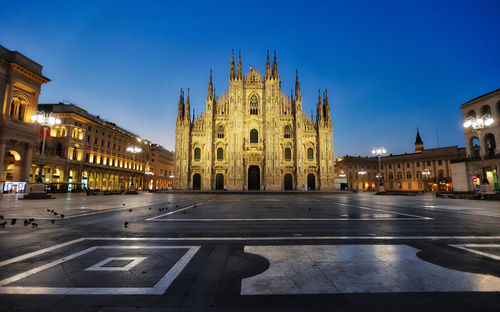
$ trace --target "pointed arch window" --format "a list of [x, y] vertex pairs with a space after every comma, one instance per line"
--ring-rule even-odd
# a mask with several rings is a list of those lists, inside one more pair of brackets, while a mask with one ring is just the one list
[[256, 129], [252, 129], [250, 132], [250, 143], [258, 143], [258, 131]]
[[217, 160], [223, 160], [223, 148], [218, 148], [217, 151]]
[[217, 138], [224, 138], [224, 127], [221, 125], [219, 125], [217, 129]]
[[307, 156], [308, 160], [314, 160], [314, 153], [313, 148], [308, 148], [307, 151]]
[[258, 113], [258, 100], [257, 96], [253, 95], [250, 100], [250, 114], [253, 115], [257, 115]]
[[286, 139], [291, 137], [291, 133], [290, 126], [288, 125], [286, 125], [284, 129], [284, 138]]
[[195, 147], [194, 154], [194, 159], [196, 160], [200, 160], [201, 156], [201, 149], [197, 147], [196, 149]]
[[285, 148], [285, 153], [284, 151], [285, 156], [285, 160], [291, 160], [291, 149], [289, 148]]

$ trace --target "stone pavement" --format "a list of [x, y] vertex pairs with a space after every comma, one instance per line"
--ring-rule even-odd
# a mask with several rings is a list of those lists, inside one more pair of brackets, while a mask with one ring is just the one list
[[[12, 196], [0, 199], [0, 213], [8, 223], [0, 231], [0, 310], [5, 311], [191, 311], [328, 311], [335, 309], [351, 311], [374, 310], [386, 311], [415, 310], [494, 311], [500, 309], [500, 209], [496, 202], [441, 199], [426, 195], [414, 197], [378, 196], [371, 194], [198, 194], [194, 193], [146, 194], [135, 196], [111, 196], [57, 195], [55, 200], [33, 201], [18, 201]], [[24, 225], [23, 221], [31, 217], [38, 226]]]

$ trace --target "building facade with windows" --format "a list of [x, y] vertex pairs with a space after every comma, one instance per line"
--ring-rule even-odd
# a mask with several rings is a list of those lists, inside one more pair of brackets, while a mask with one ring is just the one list
[[[439, 148], [425, 149], [419, 133], [417, 130], [417, 136], [415, 142], [415, 149], [413, 153], [408, 153], [397, 155], [381, 156], [381, 168], [380, 172], [385, 191], [451, 191], [453, 186], [452, 179], [451, 164], [453, 160], [459, 159], [465, 157], [465, 148], [460, 148], [454, 146]], [[379, 171], [379, 163], [377, 157], [365, 157], [345, 156], [337, 159], [337, 175], [347, 179], [347, 188], [352, 190], [375, 191], [380, 178], [378, 177]]]
[[173, 188], [174, 170], [174, 153], [165, 149], [163, 146], [156, 144], [151, 144], [150, 153], [150, 171], [146, 173], [147, 180], [148, 190], [165, 190]]
[[174, 189], [230, 190], [307, 190], [318, 189], [325, 190], [334, 188], [334, 159], [330, 105], [326, 91], [318, 96], [316, 121], [303, 112], [301, 92], [297, 73], [294, 92], [288, 96], [282, 91], [276, 56], [271, 67], [268, 52], [265, 75], [258, 72], [253, 66], [246, 75], [242, 74], [241, 52], [236, 68], [233, 55], [230, 65], [229, 82], [229, 89], [220, 96], [215, 96], [211, 73], [208, 88], [205, 111], [191, 120], [189, 89], [186, 100], [182, 91], [178, 105], [178, 114], [176, 124], [175, 169]]
[[38, 128], [30, 119], [31, 115], [37, 111], [38, 101], [42, 85], [51, 81], [42, 74], [42, 66], [16, 51], [11, 51], [0, 45], [0, 102], [2, 106], [0, 118], [0, 185], [3, 192], [23, 192], [26, 187], [26, 182], [29, 182], [33, 150], [39, 140]]
[[474, 127], [464, 128], [464, 135], [467, 153], [461, 160], [454, 161], [452, 165], [455, 191], [475, 191], [479, 189], [481, 184], [483, 173], [481, 156], [484, 156], [484, 162], [486, 177], [493, 191], [500, 192], [499, 180], [500, 158], [500, 151], [497, 145], [500, 139], [500, 89], [498, 89], [473, 99], [461, 105], [462, 121], [465, 122], [468, 117], [478, 118], [484, 116], [488, 116], [494, 119], [492, 125], [486, 125], [481, 129], [474, 129]]
[[[54, 116], [61, 119], [61, 124], [52, 127], [47, 131], [46, 144], [43, 159], [41, 155], [41, 134], [33, 154], [33, 163], [31, 167], [30, 182], [35, 182], [38, 177], [40, 169], [38, 164], [43, 164], [42, 178], [44, 182], [56, 188], [63, 188], [58, 191], [69, 191], [79, 189], [86, 189], [100, 191], [126, 191], [132, 189], [144, 190], [146, 187], [145, 172], [149, 172], [151, 143], [113, 123], [102, 119], [73, 104], [56, 103], [58, 104], [39, 104], [38, 109], [45, 112], [54, 114]], [[141, 152], [134, 153], [127, 151], [127, 147], [139, 147]]]

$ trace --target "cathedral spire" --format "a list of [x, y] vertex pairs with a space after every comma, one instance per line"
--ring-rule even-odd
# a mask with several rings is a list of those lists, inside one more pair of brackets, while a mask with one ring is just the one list
[[212, 69], [210, 69], [210, 78], [208, 86], [208, 97], [211, 98], [213, 97], [213, 91], [212, 74]]
[[242, 69], [241, 54], [241, 50], [239, 50], [239, 56], [237, 72], [238, 72], [238, 79], [242, 80]]
[[267, 50], [267, 54], [266, 69], [266, 79], [270, 79], [271, 77], [271, 69], [269, 57], [269, 50]]
[[296, 75], [295, 92], [295, 98], [299, 98], [300, 96], [300, 87], [298, 75], [298, 69], [296, 69]]
[[272, 77], [276, 79], [278, 78], [278, 67], [276, 54], [276, 50], [274, 50], [274, 59], [272, 71]]
[[180, 92], [180, 96], [178, 104], [178, 114], [177, 119], [179, 120], [184, 118], [184, 104], [183, 91], [181, 87]]
[[190, 99], [189, 90], [191, 89], [187, 88], [188, 92], [186, 101], [185, 106], [185, 110], [184, 115], [187, 120], [191, 119], [190, 118]]
[[232, 51], [232, 57], [230, 67], [230, 80], [232, 80], [236, 78], [235, 70], [234, 55], [234, 48]]
[[321, 97], [321, 92], [319, 88], [318, 90], [318, 96], [317, 113], [317, 119], [318, 123], [323, 120], [323, 107]]
[[327, 89], [325, 89], [324, 98], [324, 114], [327, 121], [330, 121], [331, 119], [331, 115], [329, 102], [327, 93]]

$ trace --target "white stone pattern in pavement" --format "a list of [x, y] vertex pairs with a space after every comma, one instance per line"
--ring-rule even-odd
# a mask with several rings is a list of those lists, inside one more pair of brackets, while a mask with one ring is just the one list
[[416, 254], [419, 250], [406, 245], [314, 245], [266, 246], [245, 246], [245, 252], [260, 255], [269, 260], [271, 266], [263, 273], [242, 280], [241, 289], [241, 295], [290, 294], [360, 293], [395, 292], [473, 291], [500, 291], [500, 278], [483, 274], [468, 273], [442, 267], [419, 259]]

